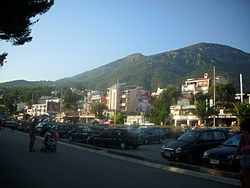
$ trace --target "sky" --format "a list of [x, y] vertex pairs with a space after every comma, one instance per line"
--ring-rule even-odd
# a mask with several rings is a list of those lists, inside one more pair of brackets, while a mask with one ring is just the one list
[[202, 42], [215, 43], [227, 45], [244, 51], [250, 53], [250, 0], [56, 0], [53, 6], [45, 15], [39, 15], [40, 21], [31, 27], [33, 39], [32, 41], [21, 46], [12, 46], [10, 42], [0, 41], [0, 53], [7, 52], [7, 63], [0, 67], [0, 83], [15, 80], [26, 80], [30, 81], [49, 80], [53, 81], [85, 72], [122, 58], [134, 53], [141, 53], [144, 55], [152, 55], [181, 48]]

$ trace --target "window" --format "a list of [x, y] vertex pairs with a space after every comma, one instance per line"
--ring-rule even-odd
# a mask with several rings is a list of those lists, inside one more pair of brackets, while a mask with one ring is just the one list
[[225, 140], [226, 138], [225, 134], [223, 132], [219, 131], [215, 131], [213, 132], [214, 140]]
[[213, 140], [213, 136], [211, 131], [206, 131], [208, 132], [205, 132], [201, 135], [200, 140], [205, 141], [209, 141]]
[[115, 133], [114, 130], [110, 130], [112, 129], [108, 130], [104, 132], [103, 133], [104, 136], [111, 136]]

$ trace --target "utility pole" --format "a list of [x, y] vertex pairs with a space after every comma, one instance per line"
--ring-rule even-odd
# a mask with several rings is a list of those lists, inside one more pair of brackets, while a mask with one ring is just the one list
[[[213, 69], [214, 75], [214, 109], [216, 106], [216, 77], [215, 70], [215, 66], [213, 67], [214, 71]], [[216, 118], [214, 113], [214, 124], [213, 122], [214, 126], [213, 124], [214, 128], [216, 124]]]
[[62, 106], [63, 94], [63, 89], [61, 87], [61, 92], [60, 105], [60, 123], [61, 121], [62, 110]]
[[240, 90], [241, 94], [240, 92], [241, 99], [241, 103], [243, 103], [243, 85], [242, 78], [242, 74], [240, 74]]

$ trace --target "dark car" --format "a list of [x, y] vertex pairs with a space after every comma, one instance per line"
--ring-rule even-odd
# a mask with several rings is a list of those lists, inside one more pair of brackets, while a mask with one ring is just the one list
[[87, 140], [89, 136], [98, 134], [102, 133], [105, 129], [103, 127], [95, 126], [91, 126], [85, 125], [87, 126], [80, 126], [77, 128], [73, 129], [73, 130], [68, 132], [68, 140], [70, 141], [74, 141], [83, 142], [87, 143]]
[[204, 152], [203, 159], [204, 164], [207, 166], [218, 169], [226, 170], [239, 171], [240, 169], [240, 156], [237, 156], [235, 161], [232, 167], [229, 167], [229, 164], [232, 158], [233, 157], [238, 145], [239, 145], [239, 142], [241, 134], [236, 134], [227, 140], [221, 145], [217, 147], [210, 149]]
[[140, 135], [136, 133], [137, 132], [132, 129], [120, 128], [111, 128], [113, 129], [108, 129], [106, 130], [102, 133], [98, 135], [94, 135], [89, 137], [88, 142], [89, 143], [93, 145], [99, 146], [118, 147], [122, 149], [126, 149], [130, 147], [136, 148], [142, 144], [142, 141]]
[[68, 134], [67, 133], [72, 130], [76, 128], [77, 127], [76, 125], [66, 124], [57, 124], [59, 125], [54, 125], [53, 128], [59, 133], [59, 137], [62, 138], [67, 138], [68, 136]]
[[175, 160], [182, 161], [190, 163], [194, 163], [198, 164], [201, 163], [204, 151], [217, 146], [223, 143], [227, 138], [227, 134], [223, 131], [219, 130], [207, 129], [198, 129], [194, 130], [190, 130], [183, 134], [174, 141], [169, 142], [162, 146], [161, 153], [162, 156], [167, 159], [171, 160]]
[[24, 132], [28, 132], [29, 130], [30, 125], [27, 123], [19, 123], [18, 127], [17, 128], [18, 131]]
[[137, 132], [141, 135], [143, 142], [143, 144], [158, 143], [160, 143], [160, 145], [163, 141], [165, 136], [163, 131], [161, 129], [152, 127], [139, 127], [137, 130]]
[[43, 136], [47, 130], [48, 129], [52, 128], [52, 126], [55, 126], [51, 123], [47, 123], [41, 122], [43, 123], [39, 123], [36, 127], [37, 133], [39, 136]]

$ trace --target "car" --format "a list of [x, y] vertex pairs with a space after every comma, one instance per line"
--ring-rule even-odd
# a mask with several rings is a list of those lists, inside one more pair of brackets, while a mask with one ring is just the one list
[[89, 136], [88, 141], [88, 143], [97, 146], [117, 147], [119, 148], [124, 149], [126, 149], [130, 147], [136, 148], [142, 144], [142, 141], [140, 135], [133, 130], [135, 129], [119, 128], [110, 128], [112, 129], [108, 129], [101, 133], [97, 135]]
[[17, 128], [18, 131], [24, 132], [28, 132], [29, 130], [30, 125], [27, 123], [22, 122], [24, 123], [19, 123], [18, 127]]
[[175, 140], [167, 143], [162, 146], [161, 153], [162, 157], [163, 157], [169, 160], [173, 160], [185, 162], [193, 164], [200, 164], [202, 161], [203, 153], [207, 150], [221, 144], [228, 138], [226, 133], [225, 132], [221, 130], [205, 129], [194, 129], [196, 130], [191, 130], [186, 132], [180, 136]]
[[236, 134], [227, 140], [221, 145], [217, 147], [209, 149], [210, 150], [205, 151], [203, 157], [203, 161], [204, 165], [209, 167], [217, 169], [234, 171], [239, 172], [240, 170], [240, 156], [237, 156], [235, 161], [232, 167], [229, 167], [229, 164], [239, 144], [240, 138], [241, 135], [243, 135], [239, 133], [237, 134]]
[[53, 125], [52, 129], [53, 128], [59, 133], [59, 137], [62, 138], [67, 138], [68, 134], [67, 133], [72, 130], [76, 128], [77, 127], [76, 125], [66, 124], [56, 124], [58, 125]]
[[135, 131], [140, 134], [143, 140], [143, 144], [157, 143], [161, 144], [162, 142], [163, 144], [164, 136], [165, 136], [163, 131], [161, 129], [153, 127], [140, 127]]
[[84, 126], [80, 126], [68, 132], [68, 139], [70, 142], [74, 141], [83, 142], [87, 143], [87, 140], [89, 136], [99, 134], [105, 130], [104, 128], [98, 126], [86, 125], [82, 125]]
[[37, 135], [38, 133], [39, 136], [43, 136], [47, 130], [49, 127], [49, 129], [53, 127], [54, 125], [51, 123], [46, 123], [42, 122], [40, 123], [36, 126]]

